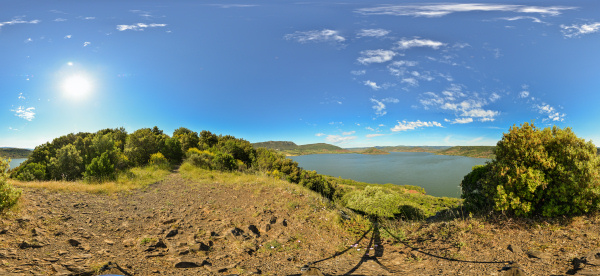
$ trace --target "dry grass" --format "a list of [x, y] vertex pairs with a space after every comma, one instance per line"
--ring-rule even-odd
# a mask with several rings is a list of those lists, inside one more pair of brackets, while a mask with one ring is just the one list
[[17, 187], [40, 188], [63, 192], [83, 192], [97, 194], [110, 194], [144, 188], [151, 184], [161, 181], [170, 173], [169, 171], [150, 166], [147, 167], [130, 169], [126, 172], [120, 174], [116, 181], [110, 181], [99, 183], [95, 183], [81, 180], [77, 181], [34, 181], [28, 182], [13, 180], [9, 180], [9, 183]]

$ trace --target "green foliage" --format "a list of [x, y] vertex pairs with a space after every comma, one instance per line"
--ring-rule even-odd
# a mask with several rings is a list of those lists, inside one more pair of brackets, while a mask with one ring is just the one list
[[151, 155], [155, 153], [159, 152], [160, 146], [160, 137], [161, 133], [157, 130], [153, 131], [149, 128], [143, 128], [138, 130], [137, 130], [128, 136], [127, 139], [124, 152], [127, 157], [129, 161], [138, 166], [144, 165], [148, 163]]
[[47, 180], [46, 166], [42, 164], [36, 163], [29, 163], [24, 166], [21, 169], [15, 178], [22, 181]]
[[230, 171], [237, 167], [236, 161], [235, 160], [233, 156], [227, 153], [219, 152], [217, 152], [212, 159], [212, 165], [214, 169], [222, 171]]
[[[479, 182], [486, 200], [492, 203], [494, 210], [512, 212], [518, 216], [526, 216], [539, 215], [550, 217], [565, 215], [569, 216], [583, 214], [598, 209], [600, 202], [600, 178], [599, 173], [600, 163], [596, 153], [596, 147], [591, 143], [577, 137], [569, 128], [561, 129], [555, 126], [551, 128], [539, 129], [532, 124], [524, 123], [521, 127], [513, 126], [497, 145], [495, 152], [496, 157], [489, 165], [489, 172], [480, 180], [469, 179], [466, 184], [467, 187]], [[486, 201], [467, 199], [467, 204], [483, 208]]]
[[199, 149], [195, 148], [191, 148], [187, 151], [186, 156], [186, 160], [195, 166], [198, 167], [205, 169], [212, 170], [213, 166], [212, 165], [212, 160], [214, 156], [214, 154], [208, 151], [200, 151]]
[[80, 178], [85, 167], [81, 156], [79, 152], [73, 144], [67, 144], [61, 148], [57, 152], [56, 157], [52, 157], [49, 164], [48, 169], [50, 173], [51, 178], [55, 179], [74, 180]]
[[177, 139], [179, 142], [181, 146], [181, 152], [184, 153], [188, 151], [191, 148], [197, 147], [200, 140], [197, 132], [194, 132], [186, 128], [182, 127], [178, 128], [174, 132], [172, 137]]
[[21, 194], [21, 190], [13, 188], [7, 181], [8, 177], [7, 171], [9, 167], [9, 160], [0, 159], [0, 212], [15, 205], [19, 198]]
[[115, 172], [115, 167], [111, 160], [109, 156], [109, 152], [104, 152], [98, 157], [93, 158], [90, 164], [86, 166], [86, 171], [84, 174], [85, 177], [92, 180], [102, 181], [103, 180], [109, 180], [114, 179], [116, 175]]
[[330, 183], [327, 178], [323, 176], [316, 173], [316, 171], [310, 171], [302, 170], [301, 172], [299, 184], [310, 189], [319, 193], [323, 196], [327, 198], [332, 199], [335, 192], [335, 186]]
[[369, 186], [364, 189], [349, 193], [344, 197], [348, 208], [370, 215], [379, 217], [411, 219], [423, 219], [425, 215], [424, 211], [420, 209], [420, 207], [412, 202], [408, 201], [397, 193], [391, 191], [381, 187]]
[[150, 165], [155, 166], [162, 169], [168, 169], [169, 167], [169, 162], [165, 156], [162, 153], [158, 152], [159, 153], [152, 154], [150, 158], [149, 163]]
[[160, 151], [165, 157], [167, 159], [172, 163], [175, 164], [180, 164], [182, 160], [183, 156], [182, 146], [180, 142], [181, 141], [176, 138], [166, 138], [161, 146]]
[[219, 140], [217, 136], [209, 131], [204, 130], [202, 131], [201, 131], [198, 144], [198, 148], [202, 150], [210, 149], [211, 148], [217, 144]]
[[464, 205], [468, 210], [472, 211], [476, 211], [479, 209], [488, 209], [492, 204], [489, 199], [484, 192], [483, 183], [490, 169], [490, 165], [488, 164], [486, 165], [477, 165], [473, 167], [471, 172], [464, 177], [461, 183], [462, 193], [461, 198], [465, 199]]

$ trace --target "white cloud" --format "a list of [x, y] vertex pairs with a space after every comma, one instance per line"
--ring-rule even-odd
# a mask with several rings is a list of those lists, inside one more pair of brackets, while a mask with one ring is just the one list
[[14, 112], [15, 112], [15, 116], [19, 117], [28, 121], [32, 121], [35, 117], [35, 111], [34, 113], [35, 108], [33, 107], [25, 108], [21, 106], [20, 106], [15, 110], [10, 110]]
[[502, 97], [496, 93], [492, 93], [489, 98], [490, 102], [494, 102], [500, 99]]
[[466, 117], [470, 117], [483, 118], [479, 120], [488, 121], [495, 121], [494, 117], [500, 114], [499, 113], [498, 111], [489, 110], [485, 110], [480, 108], [475, 108], [477, 109], [464, 110], [461, 115], [461, 116]]
[[419, 83], [417, 79], [413, 78], [403, 78], [401, 81], [401, 83], [405, 83], [411, 86], [414, 86], [415, 87], [419, 85]]
[[63, 38], [65, 39], [69, 39], [72, 38], [72, 35], [67, 35]]
[[466, 12], [504, 12], [523, 13], [530, 14], [534, 13], [544, 16], [553, 16], [560, 15], [562, 11], [567, 10], [575, 9], [575, 7], [554, 6], [543, 7], [537, 6], [511, 5], [474, 3], [466, 4], [458, 4], [451, 3], [447, 4], [435, 4], [413, 5], [389, 5], [370, 8], [357, 9], [356, 12], [365, 15], [388, 15], [403, 16], [426, 17], [432, 18], [445, 16], [453, 13]]
[[92, 43], [90, 42], [84, 42], [83, 47], [86, 47], [90, 45]]
[[366, 73], [366, 70], [354, 70], [356, 71], [351, 71], [351, 74], [358, 76], [367, 74]]
[[391, 32], [389, 30], [381, 29], [363, 29], [358, 32], [357, 37], [381, 37], [385, 36]]
[[343, 132], [342, 135], [346, 136], [351, 135], [357, 132], [355, 131], [351, 131], [347, 132]]
[[[462, 91], [463, 86], [454, 84], [442, 92], [442, 96], [432, 92], [427, 92], [422, 94], [422, 97], [419, 101], [423, 106], [425, 110], [432, 108], [437, 108], [448, 111], [455, 112], [457, 116], [475, 118], [479, 118], [479, 121], [485, 122], [488, 121], [494, 121], [496, 116], [500, 115], [500, 111], [488, 110], [482, 108], [488, 104], [488, 100], [482, 98], [476, 93], [469, 95]], [[490, 102], [497, 100], [500, 96], [493, 92], [489, 97]]]
[[403, 122], [398, 121], [398, 124], [392, 128], [391, 127], [391, 131], [396, 132], [403, 131], [414, 130], [418, 128], [429, 127], [444, 127], [439, 123], [435, 121], [425, 122], [418, 120], [416, 121], [409, 122], [405, 121], [401, 121]]
[[362, 51], [361, 54], [362, 56], [357, 59], [359, 63], [364, 64], [362, 65], [367, 65], [371, 63], [383, 63], [392, 60], [395, 55], [397, 55], [398, 54], [390, 50], [385, 50], [379, 49], [377, 50], [370, 50]]
[[62, 22], [67, 21], [67, 19], [61, 18], [57, 18], [52, 21], [58, 22]]
[[418, 64], [418, 62], [416, 61], [398, 60], [400, 61], [395, 61], [390, 64], [390, 66], [399, 67], [405, 67], [403, 66], [410, 67], [417, 66]]
[[366, 127], [364, 128], [371, 131], [375, 131], [376, 130], [371, 127]]
[[20, 19], [23, 17], [19, 17], [10, 21], [0, 22], [0, 29], [4, 26], [8, 25], [23, 24], [36, 24], [42, 21], [38, 20], [34, 20], [28, 21]]
[[520, 98], [526, 98], [528, 97], [530, 93], [527, 91], [521, 91], [519, 95]]
[[366, 136], [367, 138], [371, 138], [376, 137], [383, 136], [386, 134], [367, 134]]
[[558, 112], [557, 112], [555, 108], [547, 104], [543, 103], [541, 104], [543, 105], [536, 105], [535, 108], [537, 108], [539, 113], [547, 115], [548, 117], [543, 119], [543, 121], [549, 121], [547, 120], [554, 121], [564, 121], [564, 116], [565, 118], [566, 114]]
[[336, 144], [342, 143], [346, 143], [356, 139], [358, 137], [354, 136], [347, 136], [333, 135], [329, 135], [324, 139], [328, 142]]
[[283, 37], [287, 40], [295, 40], [300, 43], [315, 42], [327, 42], [340, 43], [346, 40], [343, 36], [340, 35], [338, 31], [327, 29], [322, 30], [304, 31], [305, 32], [298, 31], [292, 34], [287, 34]]
[[381, 89], [381, 86], [378, 86], [377, 83], [369, 80], [365, 81], [364, 80], [364, 85], [368, 86], [375, 90]]
[[166, 24], [158, 24], [154, 23], [150, 24], [140, 23], [136, 23], [138, 24], [126, 25], [117, 25], [117, 27], [116, 27], [118, 31], [124, 31], [129, 30], [138, 31], [142, 31], [146, 29], [147, 28], [164, 27], [168, 25]]
[[429, 47], [433, 49], [438, 49], [441, 47], [446, 45], [447, 44], [437, 41], [435, 41], [427, 39], [421, 39], [417, 38], [408, 40], [408, 39], [403, 38], [403, 39], [397, 42], [396, 45], [395, 49], [401, 50], [405, 50], [416, 47]]
[[530, 16], [517, 16], [513, 17], [507, 17], [499, 18], [497, 19], [509, 21], [523, 20], [527, 20], [527, 19], [531, 20], [536, 23], [544, 23], [543, 21], [536, 17]]
[[97, 18], [93, 17], [85, 17], [82, 19], [87, 20], [93, 20]]
[[375, 113], [378, 117], [383, 116], [388, 113], [385, 111], [386, 105], [382, 102], [372, 98], [369, 100], [375, 104], [371, 107], [375, 110]]
[[23, 95], [23, 93], [19, 93], [19, 95], [18, 99], [26, 99]]
[[320, 137], [326, 135], [323, 133], [319, 133], [315, 134], [315, 136]]
[[465, 118], [457, 118], [453, 120], [451, 120], [445, 119], [445, 121], [450, 123], [453, 124], [465, 124], [473, 122], [473, 119], [469, 117]]
[[600, 22], [594, 22], [596, 23], [586, 24], [581, 24], [579, 25], [575, 24], [570, 26], [562, 25], [560, 26], [565, 37], [578, 37], [582, 35], [590, 34], [599, 32], [600, 30]]
[[382, 102], [395, 103], [399, 103], [399, 100], [398, 99], [389, 97], [390, 98], [386, 98], [381, 100]]

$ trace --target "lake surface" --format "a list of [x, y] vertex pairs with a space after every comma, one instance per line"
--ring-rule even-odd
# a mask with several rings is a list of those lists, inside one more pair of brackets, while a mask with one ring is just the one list
[[12, 159], [10, 163], [9, 164], [9, 168], [12, 169], [18, 166], [23, 162], [28, 159], [24, 158], [18, 158], [16, 159]]
[[489, 159], [439, 155], [428, 153], [421, 153], [403, 152], [401, 153], [392, 153], [388, 155], [338, 154], [319, 154], [290, 157], [306, 170], [314, 170], [321, 174], [350, 179], [363, 182], [384, 184], [388, 183], [404, 185], [413, 185], [423, 187], [427, 194], [435, 196], [460, 197], [461, 193], [460, 184], [464, 176], [470, 172], [473, 166], [485, 164]]

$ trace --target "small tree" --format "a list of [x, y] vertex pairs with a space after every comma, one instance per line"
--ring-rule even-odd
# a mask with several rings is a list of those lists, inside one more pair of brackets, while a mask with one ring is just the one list
[[100, 180], [98, 181], [113, 179], [115, 178], [115, 168], [109, 156], [109, 152], [104, 152], [98, 157], [93, 158], [90, 164], [86, 166], [86, 171], [84, 175], [87, 178], [93, 180]]

